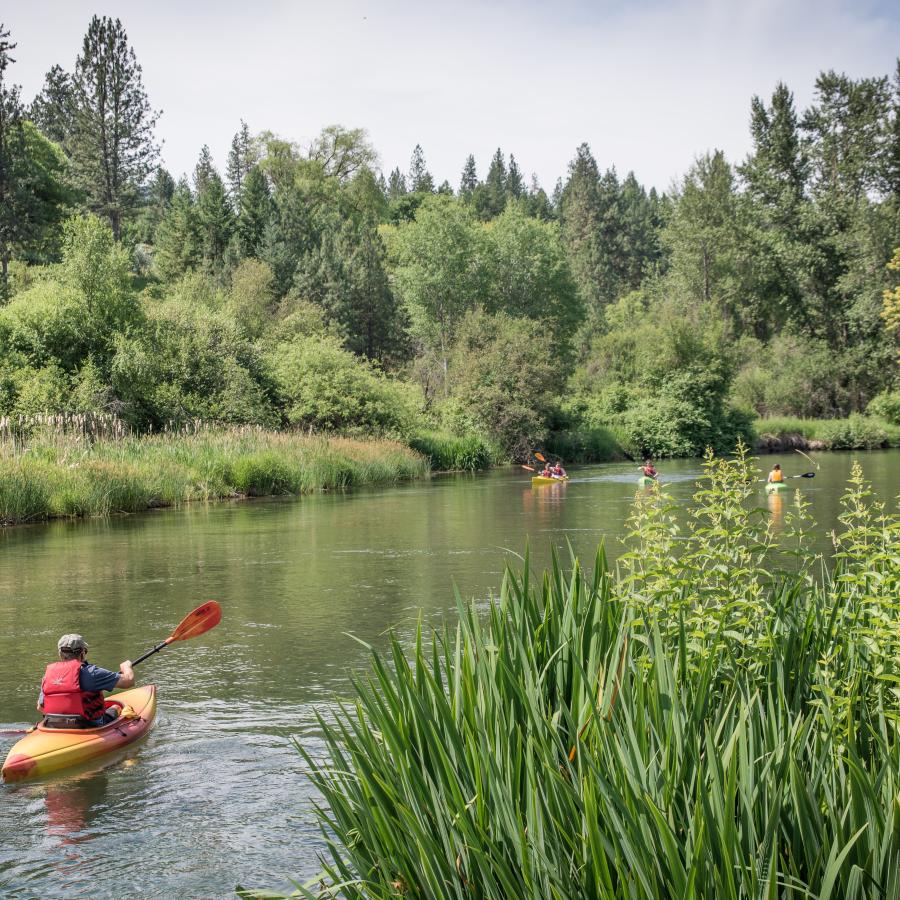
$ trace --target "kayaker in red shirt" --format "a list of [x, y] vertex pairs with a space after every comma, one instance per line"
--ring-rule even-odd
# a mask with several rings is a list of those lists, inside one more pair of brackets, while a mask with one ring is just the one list
[[561, 465], [561, 461], [557, 461], [554, 465], [550, 467], [550, 472], [552, 476], [556, 478], [562, 478], [566, 477], [566, 472]]
[[550, 464], [546, 463], [543, 469], [540, 473], [540, 477], [549, 478], [553, 478], [553, 473]]
[[641, 469], [643, 476], [657, 480], [658, 474], [650, 459], [645, 459], [644, 463]]
[[48, 665], [42, 680], [37, 709], [44, 714], [44, 725], [49, 727], [72, 728], [97, 727], [114, 720], [118, 714], [118, 707], [104, 708], [103, 692], [119, 688], [131, 688], [134, 684], [134, 673], [130, 659], [122, 662], [118, 673], [86, 662], [88, 645], [80, 634], [65, 634], [58, 641], [59, 661]]

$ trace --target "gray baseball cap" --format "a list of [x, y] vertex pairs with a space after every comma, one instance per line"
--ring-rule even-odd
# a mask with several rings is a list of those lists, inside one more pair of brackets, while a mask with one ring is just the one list
[[88, 645], [82, 635], [76, 633], [64, 634], [59, 640], [57, 646], [59, 651], [68, 650], [88, 649]]

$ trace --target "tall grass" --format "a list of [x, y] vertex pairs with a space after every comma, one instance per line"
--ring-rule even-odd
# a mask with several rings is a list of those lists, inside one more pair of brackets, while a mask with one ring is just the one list
[[405, 446], [389, 441], [367, 441], [270, 432], [257, 428], [197, 428], [187, 432], [140, 436], [120, 434], [114, 440], [63, 429], [34, 433], [23, 443], [20, 435], [0, 443], [0, 523], [13, 524], [55, 517], [104, 515], [217, 498], [282, 494], [300, 494], [364, 484], [392, 482], [428, 473], [428, 461]]
[[[299, 890], [304, 896], [481, 898], [892, 898], [900, 896], [900, 741], [897, 734], [900, 633], [900, 521], [874, 502], [856, 465], [835, 537], [836, 567], [823, 577], [824, 562], [804, 547], [813, 526], [798, 495], [780, 548], [762, 511], [752, 509], [754, 471], [743, 450], [733, 461], [706, 459], [706, 482], [695, 498], [690, 528], [679, 534], [668, 498], [656, 488], [636, 501], [627, 554], [614, 574], [600, 549], [589, 573], [574, 559], [566, 570], [557, 560], [536, 580], [528, 570], [506, 572], [500, 596], [485, 613], [459, 602], [459, 624], [427, 635], [420, 629], [410, 658], [395, 638], [387, 660], [373, 653], [371, 673], [355, 682], [356, 698], [323, 723], [328, 758], [314, 759], [301, 747], [325, 800], [319, 816], [330, 851], [320, 878]], [[789, 571], [773, 574], [779, 552], [794, 554]]]
[[477, 436], [459, 436], [438, 432], [423, 432], [410, 439], [410, 446], [428, 459], [433, 471], [475, 471], [489, 468], [500, 453], [483, 439]]

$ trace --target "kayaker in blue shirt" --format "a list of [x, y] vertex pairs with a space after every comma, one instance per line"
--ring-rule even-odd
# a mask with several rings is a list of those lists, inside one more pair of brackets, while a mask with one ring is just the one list
[[104, 708], [103, 692], [118, 688], [128, 688], [134, 686], [134, 673], [130, 659], [121, 663], [119, 673], [86, 662], [88, 645], [80, 634], [65, 634], [58, 641], [59, 661], [48, 665], [43, 678], [37, 709], [45, 715], [44, 724], [50, 727], [96, 727], [112, 721], [118, 716], [118, 707]]

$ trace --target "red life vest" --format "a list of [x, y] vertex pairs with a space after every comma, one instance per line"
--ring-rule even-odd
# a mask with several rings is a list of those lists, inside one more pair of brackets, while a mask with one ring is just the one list
[[51, 663], [46, 668], [41, 687], [44, 697], [44, 714], [58, 715], [81, 716], [89, 720], [99, 719], [104, 713], [104, 701], [102, 692], [83, 691], [80, 687], [79, 672], [83, 663], [78, 658]]

